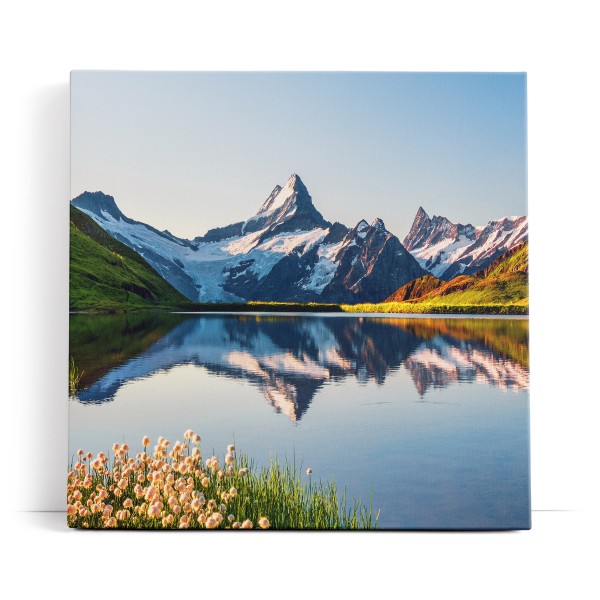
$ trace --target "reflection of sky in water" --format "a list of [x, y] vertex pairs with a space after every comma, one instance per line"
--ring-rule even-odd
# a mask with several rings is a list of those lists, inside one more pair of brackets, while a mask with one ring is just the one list
[[222, 452], [231, 441], [259, 463], [267, 463], [272, 452], [311, 467], [317, 477], [334, 478], [340, 487], [346, 486], [349, 494], [367, 501], [372, 488], [374, 507], [382, 509], [380, 526], [406, 528], [526, 527], [529, 521], [528, 443], [528, 370], [520, 363], [491, 349], [484, 336], [454, 336], [440, 325], [435, 329], [405, 328], [374, 319], [305, 318], [261, 321], [226, 317], [199, 317], [185, 320], [137, 356], [113, 368], [82, 392], [80, 402], [71, 402], [71, 452], [80, 447], [96, 452], [124, 439], [135, 447], [144, 434], [179, 439], [189, 426], [202, 435], [204, 452]]

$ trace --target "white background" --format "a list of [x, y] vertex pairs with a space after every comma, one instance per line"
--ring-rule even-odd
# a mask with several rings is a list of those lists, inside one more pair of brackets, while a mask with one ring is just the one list
[[[378, 2], [137, 2], [55, 2], [6, 2], [0, 13], [0, 55], [2, 62], [1, 124], [2, 338], [3, 463], [0, 472], [5, 558], [0, 589], [18, 585], [18, 598], [54, 590], [87, 599], [152, 590], [157, 593], [292, 596], [348, 596], [392, 594], [410, 597], [515, 598], [598, 598], [600, 586], [592, 571], [599, 527], [598, 336], [595, 284], [598, 278], [599, 126], [598, 31], [592, 2]], [[524, 71], [528, 72], [529, 200], [531, 250], [531, 407], [533, 530], [516, 533], [251, 534], [247, 536], [108, 532], [92, 534], [65, 529], [63, 514], [35, 512], [63, 510], [67, 445], [67, 367], [69, 143], [68, 71], [84, 69], [210, 70], [389, 70]]]

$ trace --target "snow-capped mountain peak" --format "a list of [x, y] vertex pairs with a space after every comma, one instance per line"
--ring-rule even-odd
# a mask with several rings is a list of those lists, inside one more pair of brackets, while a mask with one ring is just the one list
[[420, 206], [403, 246], [398, 238], [387, 230], [382, 219], [360, 220], [353, 228], [327, 221], [316, 208], [306, 186], [297, 174], [292, 174], [283, 186], [276, 185], [256, 214], [246, 220], [210, 230], [204, 235], [190, 241], [129, 218], [122, 213], [113, 197], [99, 192], [85, 192], [73, 200], [73, 205], [86, 213], [111, 235], [135, 250], [165, 279], [191, 300], [205, 302], [239, 302], [248, 300], [318, 302], [381, 302], [403, 285], [428, 273], [447, 280], [459, 274], [471, 274], [487, 267], [494, 259], [527, 239], [527, 217], [506, 217], [492, 221], [483, 227], [453, 223], [444, 216], [430, 217]]
[[369, 223], [365, 219], [361, 219], [353, 229], [349, 231], [347, 235], [348, 239], [351, 239], [356, 236], [363, 239], [366, 235], [370, 227]]
[[274, 201], [277, 196], [278, 196], [282, 189], [280, 185], [276, 185], [271, 193], [259, 210], [257, 214], [266, 213], [270, 211]]
[[268, 229], [270, 234], [276, 230], [280, 232], [285, 231], [304, 230], [315, 227], [327, 227], [331, 225], [314, 206], [310, 194], [299, 176], [294, 173], [288, 179], [283, 187], [277, 185], [256, 214], [245, 221], [241, 229], [242, 234]]
[[237, 302], [249, 300], [319, 302], [341, 302], [382, 301], [401, 286], [424, 273], [415, 259], [405, 251], [397, 237], [386, 230], [383, 221], [376, 219], [370, 224], [362, 219], [352, 230], [338, 222], [332, 224], [316, 209], [307, 188], [297, 174], [292, 174], [283, 186], [276, 186], [255, 215], [246, 220], [213, 229], [191, 241], [182, 239], [126, 217], [118, 208], [112, 196], [84, 194], [73, 200], [73, 205], [85, 212], [112, 236], [133, 248], [165, 279], [191, 300], [203, 302]]
[[453, 223], [443, 216], [429, 217], [425, 211], [420, 207], [416, 215], [409, 233], [404, 240], [404, 246], [417, 260], [422, 267], [440, 279], [448, 280], [460, 274], [472, 274], [486, 267], [497, 257], [527, 239], [527, 217], [506, 217], [490, 222], [483, 227]]
[[281, 208], [291, 199], [291, 204], [295, 203], [298, 198], [302, 201], [308, 201], [312, 203], [312, 200], [308, 194], [307, 190], [300, 178], [297, 174], [292, 174], [285, 183], [283, 187], [276, 185], [273, 191], [260, 209], [257, 214], [269, 214]]

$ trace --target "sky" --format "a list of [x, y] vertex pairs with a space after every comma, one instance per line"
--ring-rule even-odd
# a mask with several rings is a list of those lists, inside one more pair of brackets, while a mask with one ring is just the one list
[[402, 241], [421, 205], [430, 216], [442, 215], [455, 222], [483, 225], [494, 218], [527, 214], [526, 131], [526, 75], [522, 73], [330, 73], [73, 71], [71, 75], [71, 197], [86, 191], [100, 191], [113, 196], [121, 211], [129, 217], [188, 239], [204, 234], [208, 229], [244, 220], [256, 213], [277, 183], [282, 186], [292, 173], [299, 174], [318, 209], [327, 220], [353, 226], [363, 218], [370, 222], [379, 217]]

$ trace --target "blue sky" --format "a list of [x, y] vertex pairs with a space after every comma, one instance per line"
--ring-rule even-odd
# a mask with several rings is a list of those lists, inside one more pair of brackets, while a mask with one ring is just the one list
[[353, 226], [361, 219], [383, 218], [387, 228], [403, 240], [420, 205], [430, 214], [446, 215], [451, 221], [481, 225], [497, 217], [526, 214], [526, 75], [519, 73], [222, 73], [74, 71], [71, 79], [71, 195], [100, 190], [113, 196], [125, 215], [187, 238], [203, 234], [210, 228], [244, 220], [256, 212], [276, 184], [283, 184], [291, 173], [299, 173], [324, 218]]

